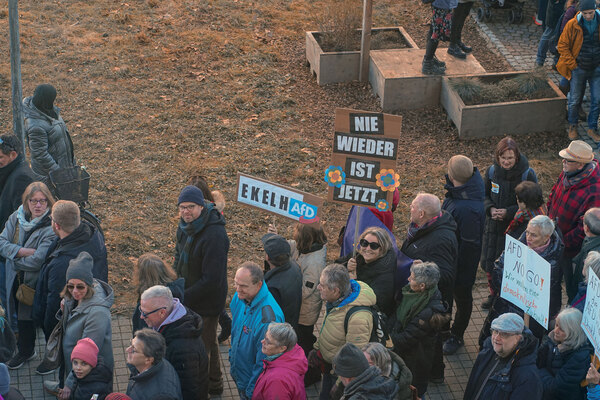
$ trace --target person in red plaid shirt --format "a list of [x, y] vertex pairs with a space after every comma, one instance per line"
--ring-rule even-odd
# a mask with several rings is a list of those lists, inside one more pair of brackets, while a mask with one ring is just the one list
[[588, 209], [600, 206], [600, 174], [598, 162], [594, 157], [593, 151], [590, 145], [580, 140], [574, 140], [567, 148], [560, 151], [559, 155], [562, 159], [563, 169], [552, 189], [547, 206], [548, 210], [548, 216], [556, 222], [564, 237], [565, 249], [561, 262], [569, 303], [577, 293], [578, 282], [573, 278], [572, 259], [580, 250], [585, 234], [583, 228], [583, 216]]

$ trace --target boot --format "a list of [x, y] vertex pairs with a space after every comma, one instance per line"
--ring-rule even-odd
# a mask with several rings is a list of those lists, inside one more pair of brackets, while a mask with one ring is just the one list
[[462, 59], [466, 59], [466, 54], [457, 44], [453, 43], [451, 43], [448, 48], [447, 53], [457, 58]]
[[445, 68], [440, 66], [435, 63], [433, 59], [429, 60], [423, 60], [422, 65], [422, 73], [425, 75], [443, 75], [445, 72]]
[[575, 140], [578, 139], [579, 136], [577, 132], [577, 125], [570, 125], [569, 128], [568, 134], [568, 138], [571, 140]]
[[434, 64], [435, 64], [440, 67], [444, 68], [446, 67], [446, 63], [445, 62], [438, 59], [437, 56], [434, 55], [433, 58]]
[[467, 45], [461, 41], [458, 44], [459, 48], [465, 53], [467, 53], [467, 54], [472, 52], [472, 47], [471, 47]]
[[588, 136], [595, 142], [597, 143], [600, 142], [600, 135], [598, 135], [597, 131], [593, 129], [588, 129], [587, 132]]

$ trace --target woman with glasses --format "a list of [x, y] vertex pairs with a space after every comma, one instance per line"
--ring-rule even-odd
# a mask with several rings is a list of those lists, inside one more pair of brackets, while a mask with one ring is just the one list
[[394, 277], [397, 260], [396, 259], [396, 253], [392, 244], [390, 236], [386, 230], [378, 227], [369, 227], [360, 235], [357, 252], [355, 256], [351, 254], [335, 262], [346, 265], [350, 274], [351, 279], [355, 279], [364, 282], [372, 288], [377, 297], [377, 305], [380, 310], [389, 317], [394, 313], [396, 306], [394, 298]]
[[[59, 395], [61, 400], [68, 400], [75, 383], [72, 375], [71, 353], [79, 340], [86, 337], [92, 339], [99, 350], [99, 355], [112, 371], [114, 364], [112, 345], [112, 337], [110, 308], [114, 301], [113, 289], [106, 283], [94, 278], [92, 272], [93, 260], [90, 254], [82, 251], [76, 258], [70, 261], [66, 274], [66, 284], [61, 294], [62, 299], [61, 306], [62, 311], [57, 314], [62, 317], [61, 322], [63, 326], [63, 365], [59, 374], [61, 382], [51, 381], [44, 381], [44, 388], [49, 393]], [[59, 390], [64, 377], [67, 377], [63, 389]], [[112, 381], [108, 384], [112, 387]]]
[[27, 361], [35, 357], [35, 330], [31, 315], [34, 295], [40, 269], [45, 259], [46, 253], [55, 236], [51, 226], [50, 211], [55, 201], [46, 185], [40, 182], [32, 182], [25, 190], [22, 197], [22, 204], [9, 218], [0, 236], [0, 255], [6, 259], [6, 291], [9, 295], [5, 305], [7, 318], [13, 328], [17, 328], [19, 334], [17, 344], [18, 352], [6, 364], [9, 369], [16, 369], [20, 367]]

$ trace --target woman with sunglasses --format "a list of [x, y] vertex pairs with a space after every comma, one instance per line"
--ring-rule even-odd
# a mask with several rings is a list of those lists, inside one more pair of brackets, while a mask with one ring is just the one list
[[[110, 308], [114, 301], [113, 289], [106, 283], [94, 278], [92, 272], [93, 260], [90, 254], [82, 251], [76, 258], [70, 261], [66, 274], [66, 284], [61, 294], [62, 299], [61, 306], [62, 310], [58, 314], [62, 314], [63, 334], [63, 365], [59, 374], [61, 382], [51, 381], [44, 381], [44, 389], [49, 393], [56, 395], [62, 400], [68, 400], [75, 383], [72, 373], [71, 353], [79, 340], [86, 337], [92, 339], [98, 348], [99, 353], [108, 368], [113, 369], [114, 365], [112, 346], [112, 337]], [[64, 388], [60, 390], [64, 377], [68, 377], [64, 383]], [[112, 391], [112, 382], [109, 383]]]
[[16, 369], [20, 367], [27, 361], [35, 357], [35, 330], [31, 315], [32, 309], [34, 289], [36, 285], [41, 267], [45, 259], [46, 253], [55, 236], [51, 226], [50, 211], [55, 201], [46, 185], [40, 182], [32, 182], [25, 190], [22, 197], [22, 204], [9, 218], [0, 237], [0, 255], [6, 259], [6, 291], [9, 301], [5, 305], [7, 318], [13, 328], [17, 328], [19, 333], [17, 344], [18, 352], [6, 364], [9, 369]]
[[387, 231], [382, 228], [376, 227], [369, 227], [360, 236], [356, 255], [351, 254], [336, 261], [336, 262], [347, 266], [351, 279], [355, 279], [364, 282], [372, 288], [377, 297], [377, 305], [380, 310], [389, 317], [395, 310], [396, 306], [394, 298], [394, 276], [397, 260], [390, 236]]

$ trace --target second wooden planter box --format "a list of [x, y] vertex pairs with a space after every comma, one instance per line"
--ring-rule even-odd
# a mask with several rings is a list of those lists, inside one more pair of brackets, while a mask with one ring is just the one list
[[[454, 91], [449, 82], [452, 78], [444, 77], [442, 83], [440, 102], [457, 128], [461, 139], [467, 139], [509, 134], [524, 134], [547, 131], [557, 131], [564, 130], [566, 102], [566, 98], [554, 83], [548, 79], [548, 84], [556, 95], [552, 97], [532, 100], [514, 101], [499, 103], [466, 106], [458, 93]], [[484, 82], [496, 82], [503, 79], [510, 78], [526, 72], [508, 72], [506, 73], [492, 73], [480, 75], [469, 75], [465, 77], [477, 77]]]

